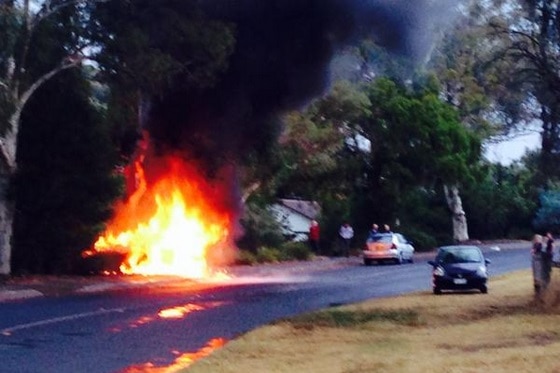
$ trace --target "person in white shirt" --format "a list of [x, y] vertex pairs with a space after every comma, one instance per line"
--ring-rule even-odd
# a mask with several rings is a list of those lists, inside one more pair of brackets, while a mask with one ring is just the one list
[[340, 227], [339, 232], [339, 234], [342, 240], [343, 244], [344, 256], [349, 257], [351, 241], [354, 235], [354, 231], [353, 229], [348, 222], [346, 222]]

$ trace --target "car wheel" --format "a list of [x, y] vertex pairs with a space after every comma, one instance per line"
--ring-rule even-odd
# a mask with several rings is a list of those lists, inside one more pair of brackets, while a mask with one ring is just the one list
[[364, 265], [369, 266], [371, 266], [373, 262], [371, 259], [365, 258], [364, 259]]
[[437, 287], [433, 287], [433, 292], [435, 295], [439, 295], [443, 293], [442, 292], [441, 289]]
[[484, 285], [481, 287], [480, 288], [481, 293], [486, 294], [488, 293], [488, 289], [486, 285]]
[[409, 263], [412, 263], [410, 264], [414, 263], [414, 259], [412, 255], [409, 260]]

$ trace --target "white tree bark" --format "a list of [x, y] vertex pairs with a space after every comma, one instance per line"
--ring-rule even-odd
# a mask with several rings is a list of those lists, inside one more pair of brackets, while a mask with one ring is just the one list
[[11, 244], [13, 216], [13, 209], [10, 202], [7, 197], [7, 191], [9, 183], [9, 179], [5, 179], [4, 175], [0, 175], [0, 275], [9, 275], [11, 271], [11, 267], [10, 263], [11, 259]]
[[457, 185], [444, 185], [444, 193], [446, 198], [447, 204], [450, 210], [452, 215], [453, 237], [456, 242], [463, 242], [469, 239], [468, 229], [466, 215], [463, 209], [462, 205], [462, 201], [460, 196], [459, 189]]

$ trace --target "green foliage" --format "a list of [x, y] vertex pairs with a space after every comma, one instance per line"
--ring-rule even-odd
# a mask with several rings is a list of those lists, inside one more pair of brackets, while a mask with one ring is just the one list
[[309, 248], [305, 243], [299, 242], [286, 242], [278, 248], [265, 246], [261, 246], [254, 251], [250, 251], [243, 249], [239, 250], [236, 260], [236, 264], [245, 265], [251, 265], [267, 263], [273, 263], [296, 260], [303, 261], [309, 260], [312, 256], [312, 254]]
[[438, 239], [432, 235], [425, 232], [417, 227], [413, 226], [409, 228], [403, 228], [402, 232], [412, 243], [414, 247], [416, 252], [428, 252], [433, 251], [436, 247], [445, 244], [449, 244], [453, 242], [451, 237]]
[[263, 246], [262, 246], [258, 248], [258, 249], [255, 256], [258, 263], [275, 263], [281, 261], [282, 255], [281, 251], [279, 249]]
[[280, 247], [285, 240], [282, 231], [282, 226], [276, 220], [270, 211], [250, 202], [246, 207], [244, 214], [240, 221], [244, 231], [242, 236], [236, 243], [239, 248], [252, 252], [256, 254], [260, 247]]
[[312, 329], [318, 327], [342, 328], [363, 327], [366, 323], [377, 322], [391, 322], [402, 325], [414, 326], [420, 324], [419, 316], [416, 311], [407, 309], [398, 310], [358, 310], [333, 309], [331, 310], [323, 311], [302, 315], [287, 320], [283, 319], [276, 323], [288, 323], [294, 327], [300, 329]]
[[233, 52], [235, 43], [233, 26], [225, 23], [208, 19], [200, 10], [196, 2], [192, 0], [164, 0], [155, 2], [150, 0], [114, 0], [97, 4], [92, 16], [95, 21], [90, 37], [102, 47], [96, 57], [100, 70], [97, 78], [110, 87], [110, 96], [108, 102], [108, 117], [114, 129], [114, 141], [118, 143], [125, 158], [131, 155], [140, 136], [140, 125], [144, 119], [139, 112], [139, 107], [171, 90], [194, 90], [215, 85], [221, 74], [227, 69], [230, 56]]
[[30, 103], [23, 118], [18, 151], [18, 170], [15, 180], [16, 213], [14, 227], [13, 271], [17, 273], [75, 273], [79, 271], [80, 255], [83, 250], [89, 248], [103, 228], [103, 223], [111, 216], [113, 203], [122, 191], [122, 180], [115, 171], [114, 166], [117, 158], [109, 140], [109, 132], [90, 104], [87, 85], [80, 77], [78, 71], [69, 71], [56, 78], [40, 89]]
[[[90, 99], [90, 86], [79, 69], [62, 71], [39, 88], [31, 98], [23, 112], [18, 140], [18, 169], [13, 180], [12, 191], [16, 206], [14, 218], [12, 265], [14, 273], [76, 273], [81, 262], [81, 252], [90, 247], [112, 213], [113, 202], [122, 193], [122, 179], [115, 169], [117, 155], [110, 139], [110, 131], [99, 112], [92, 105]], [[68, 54], [68, 46], [73, 44], [83, 25], [79, 12], [69, 6], [40, 23], [35, 30], [29, 46], [29, 55], [22, 84], [28, 84], [63, 59]]]
[[402, 202], [403, 208], [396, 212], [399, 218], [400, 226], [393, 228], [404, 234], [408, 239], [412, 241], [417, 251], [428, 251], [432, 250], [439, 245], [453, 243], [451, 222], [446, 204], [442, 195], [434, 190], [419, 188], [411, 191], [404, 196]]
[[[445, 241], [449, 238], [444, 232], [451, 229], [449, 213], [443, 195], [438, 192], [443, 183], [471, 182], [480, 154], [480, 141], [473, 133], [461, 125], [457, 111], [452, 106], [441, 101], [437, 95], [437, 82], [430, 76], [419, 76], [413, 89], [395, 80], [379, 78], [362, 86], [339, 81], [328, 94], [312, 103], [305, 112], [288, 115], [286, 129], [280, 141], [280, 153], [288, 163], [283, 178], [278, 180], [277, 195], [295, 195], [319, 201], [322, 207], [322, 229], [321, 250], [328, 255], [337, 252], [338, 229], [343, 220], [350, 220], [356, 232], [353, 246], [360, 247], [372, 222], [394, 225], [398, 218], [402, 227], [410, 231], [421, 246], [432, 247], [435, 241]], [[359, 135], [371, 141], [371, 150], [367, 151], [351, 146], [346, 140]], [[421, 203], [409, 203], [406, 199], [415, 192]], [[439, 199], [434, 209], [434, 198]], [[416, 214], [410, 211], [426, 212]], [[423, 200], [428, 195], [433, 197]]]
[[206, 18], [194, 0], [164, 0], [156, 2], [145, 0], [130, 1], [116, 0], [98, 5], [94, 13], [98, 27], [91, 36], [104, 46], [99, 61], [104, 71], [125, 86], [136, 87], [146, 93], [157, 95], [172, 86], [211, 86], [216, 82], [218, 74], [227, 68], [229, 55], [233, 52], [234, 40], [232, 26]]
[[310, 249], [309, 245], [303, 242], [286, 242], [281, 246], [280, 250], [282, 254], [282, 260], [295, 260], [306, 261], [310, 259], [313, 255]]
[[258, 263], [258, 261], [255, 253], [245, 250], [239, 250], [237, 254], [237, 256], [235, 260], [235, 264], [242, 265], [254, 265]]
[[21, 26], [21, 22], [16, 12], [10, 9], [10, 7], [0, 5], [0, 30], [2, 30], [2, 37], [0, 37], [0, 134], [4, 134], [7, 129], [8, 119], [13, 112], [14, 108], [13, 98], [9, 91], [8, 81], [5, 81], [7, 71], [9, 67], [9, 58], [14, 56], [15, 47], [18, 37], [18, 32]]
[[515, 238], [520, 236], [529, 237], [532, 226], [531, 221], [536, 209], [536, 190], [533, 185], [532, 171], [521, 164], [515, 164], [511, 166], [490, 165], [485, 169], [481, 169], [481, 172], [473, 183], [465, 185], [463, 192], [463, 200], [466, 212], [469, 219], [469, 228], [472, 237], [480, 239], [499, 238], [510, 237]]
[[553, 190], [541, 191], [539, 195], [540, 206], [534, 220], [534, 226], [537, 231], [545, 232], [550, 231], [556, 234], [560, 233], [560, 189]]

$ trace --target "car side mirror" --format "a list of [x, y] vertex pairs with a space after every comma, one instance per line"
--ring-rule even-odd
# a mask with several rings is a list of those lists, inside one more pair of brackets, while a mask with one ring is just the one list
[[488, 264], [486, 265], [491, 264], [491, 260], [486, 258], [485, 259], [485, 264]]

